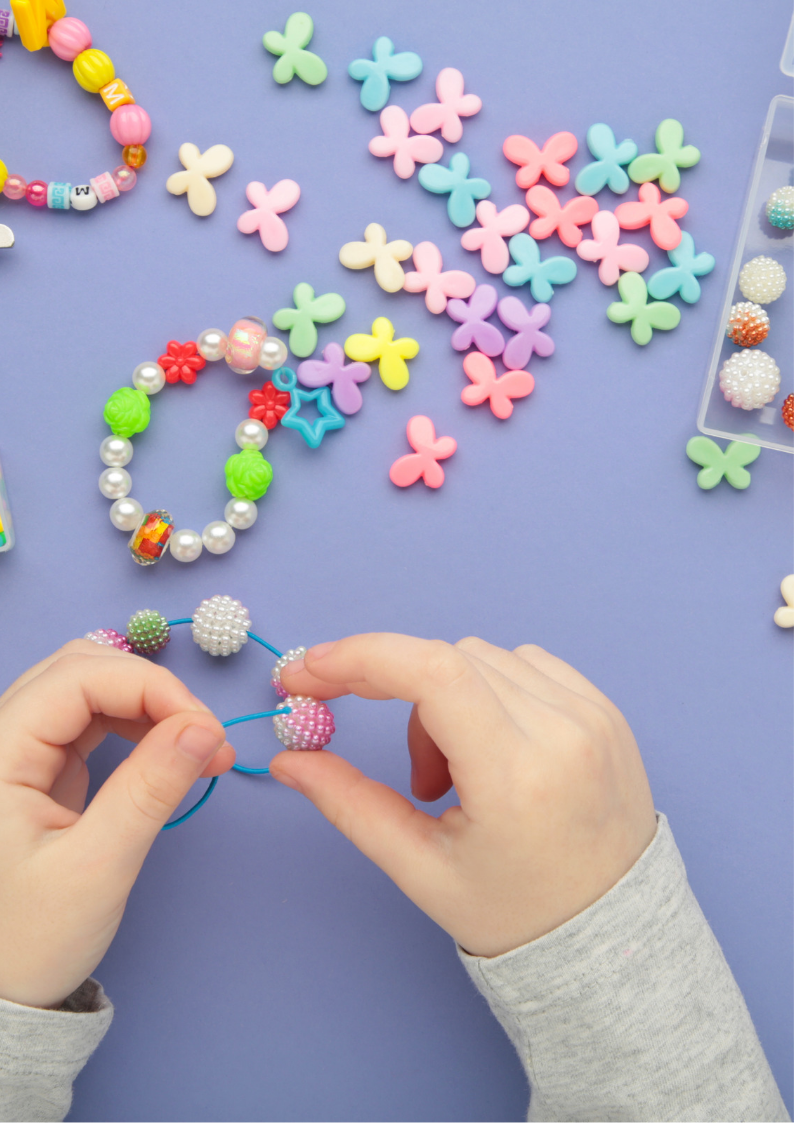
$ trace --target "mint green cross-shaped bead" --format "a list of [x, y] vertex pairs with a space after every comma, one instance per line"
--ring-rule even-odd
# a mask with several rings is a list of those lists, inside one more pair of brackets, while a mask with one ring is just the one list
[[279, 309], [272, 317], [274, 326], [279, 330], [290, 332], [289, 348], [296, 357], [305, 358], [312, 354], [317, 345], [318, 334], [314, 323], [328, 323], [336, 320], [342, 316], [346, 308], [344, 299], [339, 294], [329, 293], [315, 298], [315, 291], [308, 283], [300, 283], [295, 288], [293, 294], [294, 308]]
[[327, 66], [319, 56], [305, 49], [313, 36], [314, 26], [313, 21], [309, 15], [302, 12], [291, 14], [286, 23], [284, 33], [269, 31], [263, 36], [263, 45], [272, 54], [280, 56], [273, 69], [273, 79], [280, 84], [286, 84], [296, 75], [309, 85], [319, 85], [327, 78]]
[[642, 277], [637, 272], [625, 272], [620, 278], [617, 286], [622, 301], [614, 302], [607, 307], [607, 316], [612, 322], [620, 324], [632, 321], [631, 334], [636, 344], [645, 345], [651, 340], [654, 328], [661, 330], [671, 330], [679, 324], [681, 315], [678, 308], [667, 302], [647, 302], [647, 287]]
[[658, 179], [659, 187], [667, 193], [674, 193], [680, 185], [680, 175], [679, 168], [688, 168], [694, 166], [700, 160], [701, 152], [693, 145], [683, 145], [684, 130], [680, 122], [675, 119], [670, 118], [662, 121], [656, 130], [655, 139], [657, 153], [649, 153], [638, 156], [629, 164], [628, 173], [631, 179], [638, 184]]

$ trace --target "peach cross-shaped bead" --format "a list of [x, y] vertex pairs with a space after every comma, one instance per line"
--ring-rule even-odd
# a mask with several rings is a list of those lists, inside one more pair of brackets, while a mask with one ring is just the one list
[[192, 212], [199, 216], [207, 216], [213, 212], [217, 202], [215, 190], [208, 180], [226, 172], [232, 165], [234, 158], [232, 150], [227, 145], [215, 144], [202, 153], [196, 145], [191, 143], [183, 143], [179, 150], [179, 159], [186, 170], [172, 174], [166, 182], [166, 188], [171, 194], [178, 195], [187, 193], [187, 201]]
[[464, 94], [464, 78], [460, 71], [450, 66], [441, 70], [436, 79], [436, 91], [439, 103], [428, 103], [417, 108], [411, 115], [410, 124], [416, 133], [429, 134], [440, 130], [442, 137], [451, 144], [461, 140], [463, 128], [460, 118], [477, 114], [482, 107], [482, 101], [478, 96], [471, 94]]
[[668, 251], [675, 249], [681, 241], [682, 232], [675, 220], [684, 216], [688, 210], [688, 202], [680, 197], [670, 197], [661, 202], [661, 195], [659, 189], [654, 183], [646, 182], [639, 187], [639, 201], [623, 203], [617, 206], [614, 213], [621, 227], [630, 230], [638, 229], [649, 224], [652, 240], [662, 249]]
[[407, 487], [422, 478], [428, 487], [437, 488], [444, 484], [445, 472], [437, 460], [449, 458], [456, 450], [458, 444], [453, 438], [448, 436], [437, 438], [433, 423], [427, 416], [417, 415], [410, 419], [407, 426], [407, 438], [415, 452], [401, 457], [392, 464], [389, 474], [391, 480], [396, 486]]
[[516, 174], [516, 184], [522, 188], [528, 188], [537, 183], [542, 174], [554, 186], [564, 186], [569, 181], [570, 171], [563, 164], [576, 153], [578, 146], [577, 138], [571, 132], [559, 132], [550, 137], [541, 150], [532, 140], [519, 134], [509, 136], [503, 144], [503, 154], [520, 168]]
[[425, 241], [417, 244], [413, 252], [413, 260], [417, 271], [406, 273], [404, 286], [406, 291], [413, 293], [425, 292], [425, 303], [430, 312], [437, 314], [444, 312], [449, 298], [467, 298], [472, 294], [476, 286], [476, 280], [468, 273], [461, 270], [450, 270], [442, 273], [443, 260], [440, 251], [432, 242]]
[[426, 136], [409, 136], [410, 126], [408, 117], [404, 110], [397, 105], [385, 107], [380, 116], [380, 123], [383, 134], [375, 137], [369, 142], [369, 152], [378, 157], [393, 156], [394, 171], [400, 178], [407, 179], [413, 175], [417, 163], [434, 163], [440, 160], [443, 154], [443, 145], [437, 138]]
[[376, 280], [380, 287], [388, 292], [396, 292], [403, 288], [405, 275], [400, 262], [408, 258], [412, 254], [413, 246], [405, 240], [396, 240], [388, 243], [385, 229], [379, 223], [370, 223], [365, 230], [363, 242], [348, 242], [339, 250], [339, 260], [347, 268], [358, 270], [373, 266]]
[[495, 204], [488, 200], [483, 200], [476, 206], [476, 216], [481, 228], [474, 227], [464, 232], [461, 238], [461, 245], [466, 249], [472, 251], [480, 251], [482, 264], [485, 270], [493, 274], [503, 274], [510, 263], [510, 253], [505, 239], [524, 230], [529, 220], [529, 211], [520, 204], [511, 205], [498, 212]]
[[511, 370], [497, 378], [493, 361], [476, 350], [466, 355], [463, 361], [464, 371], [471, 380], [473, 385], [465, 387], [461, 394], [461, 399], [465, 405], [476, 406], [487, 400], [495, 416], [501, 419], [508, 419], [513, 411], [512, 399], [526, 397], [533, 391], [535, 383], [531, 373], [524, 370]]
[[294, 180], [286, 179], [277, 182], [269, 192], [263, 183], [254, 180], [246, 186], [246, 196], [254, 209], [245, 212], [238, 218], [237, 227], [242, 232], [248, 234], [258, 231], [263, 245], [272, 252], [279, 252], [288, 245], [289, 235], [286, 225], [279, 215], [293, 207], [300, 198], [300, 187]]
[[556, 230], [563, 243], [570, 248], [575, 248], [582, 239], [582, 232], [578, 227], [590, 222], [598, 210], [598, 203], [590, 196], [576, 196], [561, 207], [558, 197], [548, 188], [541, 185], [535, 185], [527, 192], [526, 201], [531, 210], [540, 216], [532, 221], [529, 227], [529, 235], [536, 239], [543, 239], [550, 236]]
[[606, 285], [614, 285], [619, 279], [621, 270], [642, 273], [649, 265], [649, 255], [643, 247], [631, 243], [619, 244], [620, 226], [617, 218], [611, 211], [605, 210], [597, 213], [591, 220], [593, 239], [583, 240], [576, 248], [577, 254], [584, 260], [600, 262], [598, 273], [599, 279]]

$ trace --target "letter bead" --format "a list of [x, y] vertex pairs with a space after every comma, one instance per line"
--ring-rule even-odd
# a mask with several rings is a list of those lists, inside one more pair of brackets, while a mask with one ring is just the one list
[[115, 78], [98, 91], [106, 107], [112, 112], [121, 105], [135, 103], [135, 99], [125, 82], [119, 78]]
[[97, 196], [93, 188], [89, 183], [72, 187], [70, 194], [70, 200], [71, 208], [80, 211], [87, 211], [92, 209], [96, 206], [98, 201]]

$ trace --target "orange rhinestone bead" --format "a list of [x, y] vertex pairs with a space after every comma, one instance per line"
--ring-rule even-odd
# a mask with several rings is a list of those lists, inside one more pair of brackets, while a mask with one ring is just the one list
[[794, 394], [789, 394], [783, 404], [781, 413], [784, 422], [790, 429], [794, 430]]
[[145, 163], [147, 159], [147, 153], [144, 145], [129, 145], [123, 148], [122, 154], [123, 162], [128, 166], [135, 169], [141, 168]]

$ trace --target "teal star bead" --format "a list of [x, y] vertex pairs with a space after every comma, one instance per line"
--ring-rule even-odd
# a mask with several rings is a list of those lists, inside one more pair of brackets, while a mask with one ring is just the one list
[[[290, 390], [292, 402], [290, 408], [280, 421], [282, 425], [297, 431], [311, 448], [316, 449], [321, 443], [326, 432], [344, 427], [345, 419], [339, 411], [332, 404], [330, 391], [328, 387], [308, 391], [295, 386]], [[299, 416], [302, 403], [315, 402], [320, 415], [313, 423]]]

